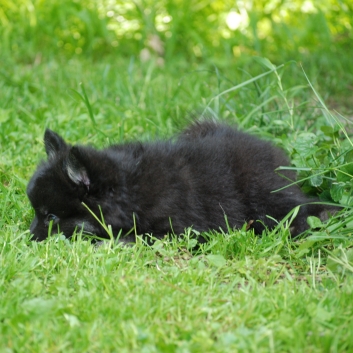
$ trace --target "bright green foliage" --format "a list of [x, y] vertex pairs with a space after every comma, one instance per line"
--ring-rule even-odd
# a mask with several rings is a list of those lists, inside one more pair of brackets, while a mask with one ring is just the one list
[[[300, 133], [292, 145], [293, 149], [292, 156], [292, 161], [299, 173], [299, 179], [304, 181], [303, 188], [308, 191], [321, 190], [321, 197], [323, 201], [334, 201], [346, 206], [353, 206], [353, 165], [352, 158], [353, 144], [345, 129], [341, 124], [338, 117], [336, 117], [328, 111], [326, 117], [328, 125], [324, 125], [320, 127], [321, 132], [313, 133]], [[344, 140], [340, 139], [340, 128], [346, 137]]]
[[[190, 0], [132, 1], [0, 0], [0, 348], [0, 352], [178, 352], [353, 352], [353, 224], [352, 203], [353, 149], [351, 131], [353, 73], [351, 20], [353, 11], [349, 1], [202, 1]], [[327, 221], [309, 216], [307, 236], [294, 240], [289, 237], [290, 221], [299, 209], [295, 209], [274, 230], [257, 237], [245, 228], [219, 233], [215, 230], [204, 235], [210, 240], [197, 247], [192, 229], [186, 229], [185, 234], [158, 241], [152, 246], [143, 245], [141, 239], [131, 248], [109, 242], [98, 248], [77, 234], [77, 241], [69, 241], [58, 235], [40, 243], [30, 242], [28, 228], [34, 214], [25, 195], [26, 184], [40, 159], [45, 157], [42, 139], [45, 126], [57, 131], [67, 140], [102, 147], [115, 142], [168, 138], [200, 114], [220, 119], [274, 143], [287, 151], [304, 190], [326, 201], [350, 206]], [[301, 60], [303, 67], [298, 65], [290, 59]]]
[[[158, 1], [148, 0], [135, 1], [107, 0], [94, 1], [88, 0], [83, 2], [64, 0], [60, 1], [20, 0], [13, 2], [2, 0], [0, 4], [0, 20], [2, 24], [2, 46], [21, 54], [28, 49], [27, 44], [34, 51], [56, 50], [69, 55], [94, 53], [98, 55], [109, 52], [129, 53], [133, 50], [140, 50], [146, 47], [160, 54], [165, 50], [167, 60], [179, 54], [200, 57], [214, 57], [217, 53], [225, 55], [228, 59], [242, 55], [254, 55], [269, 56], [274, 60], [280, 54], [282, 60], [290, 58], [299, 58], [308, 54], [319, 54], [327, 50], [332, 49], [332, 45], [338, 43], [348, 49], [353, 38], [351, 28], [353, 9], [351, 4], [337, 0], [313, 1], [294, 0], [290, 1], [234, 1], [162, 0]], [[162, 46], [158, 50], [150, 41], [153, 36], [159, 36]]]

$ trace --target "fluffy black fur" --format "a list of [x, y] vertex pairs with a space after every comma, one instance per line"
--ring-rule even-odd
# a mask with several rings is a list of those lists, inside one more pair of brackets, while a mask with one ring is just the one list
[[[56, 133], [47, 128], [44, 139], [48, 160], [41, 163], [28, 184], [27, 193], [36, 214], [30, 228], [35, 240], [44, 240], [48, 235], [49, 223], [53, 224], [52, 233], [63, 232], [68, 238], [76, 230], [83, 228], [86, 233], [91, 233], [104, 238], [108, 237], [107, 233], [82, 204], [83, 201], [100, 219], [100, 207], [106, 224], [111, 226], [116, 236], [121, 229], [124, 241], [133, 241], [133, 235], [125, 236], [134, 226], [135, 219], [137, 234], [151, 234], [159, 238], [172, 231], [178, 234], [190, 226], [199, 231], [226, 229], [225, 214], [231, 227], [241, 227], [247, 222], [259, 235], [265, 227], [272, 228], [276, 223], [268, 216], [281, 221], [295, 206], [314, 201], [305, 196], [297, 186], [291, 186], [277, 192], [271, 192], [288, 185], [289, 181], [276, 173], [274, 169], [290, 164], [282, 151], [269, 143], [227, 126], [210, 121], [193, 123], [174, 140], [149, 143], [134, 143], [115, 145], [102, 150], [97, 150], [90, 147], [69, 145]], [[310, 215], [322, 216], [324, 209], [322, 205], [303, 205], [291, 228], [292, 235], [297, 235], [307, 228], [306, 218]], [[289, 171], [284, 173], [288, 179], [295, 180], [295, 175]]]

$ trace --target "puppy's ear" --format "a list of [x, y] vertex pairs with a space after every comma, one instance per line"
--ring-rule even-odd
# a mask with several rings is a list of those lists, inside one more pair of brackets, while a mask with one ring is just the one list
[[84, 185], [88, 190], [90, 185], [90, 181], [85, 167], [82, 161], [80, 150], [80, 148], [74, 145], [70, 150], [68, 155], [64, 163], [64, 167], [66, 172], [69, 177], [75, 184], [80, 185]]
[[65, 151], [68, 147], [68, 146], [62, 138], [56, 133], [49, 129], [46, 129], [44, 136], [44, 142], [45, 148], [48, 158], [49, 162], [55, 159], [59, 153], [61, 151]]

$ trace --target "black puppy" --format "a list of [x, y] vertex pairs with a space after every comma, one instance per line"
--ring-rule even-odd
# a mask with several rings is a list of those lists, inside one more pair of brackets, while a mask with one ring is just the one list
[[273, 192], [286, 186], [296, 177], [293, 172], [285, 171], [286, 179], [276, 174], [275, 169], [289, 164], [288, 159], [281, 150], [268, 143], [224, 125], [209, 121], [195, 123], [189, 127], [174, 140], [149, 143], [132, 143], [115, 145], [99, 151], [90, 147], [68, 145], [59, 135], [49, 129], [45, 131], [44, 141], [48, 160], [41, 163], [29, 183], [27, 193], [36, 214], [29, 230], [36, 240], [44, 240], [48, 235], [48, 229], [52, 227], [52, 233], [62, 232], [69, 238], [76, 229], [108, 239], [108, 234], [83, 203], [100, 219], [104, 218], [105, 224], [110, 225], [115, 236], [121, 231], [123, 241], [133, 241], [134, 237], [130, 231], [135, 225], [137, 234], [151, 234], [159, 239], [169, 232], [180, 233], [190, 226], [199, 231], [226, 229], [226, 218], [230, 227], [241, 227], [247, 222], [259, 235], [266, 227], [271, 228], [276, 224], [274, 220], [282, 220], [295, 206], [303, 204], [291, 227], [292, 236], [296, 236], [307, 228], [306, 218], [311, 214], [323, 218], [324, 206], [308, 203], [314, 201], [306, 197], [296, 185]]

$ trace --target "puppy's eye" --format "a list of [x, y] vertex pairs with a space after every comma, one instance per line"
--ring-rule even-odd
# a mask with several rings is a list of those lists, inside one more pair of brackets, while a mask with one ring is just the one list
[[56, 215], [52, 214], [48, 214], [47, 216], [47, 220], [48, 222], [52, 221], [54, 222], [59, 219], [58, 218]]

